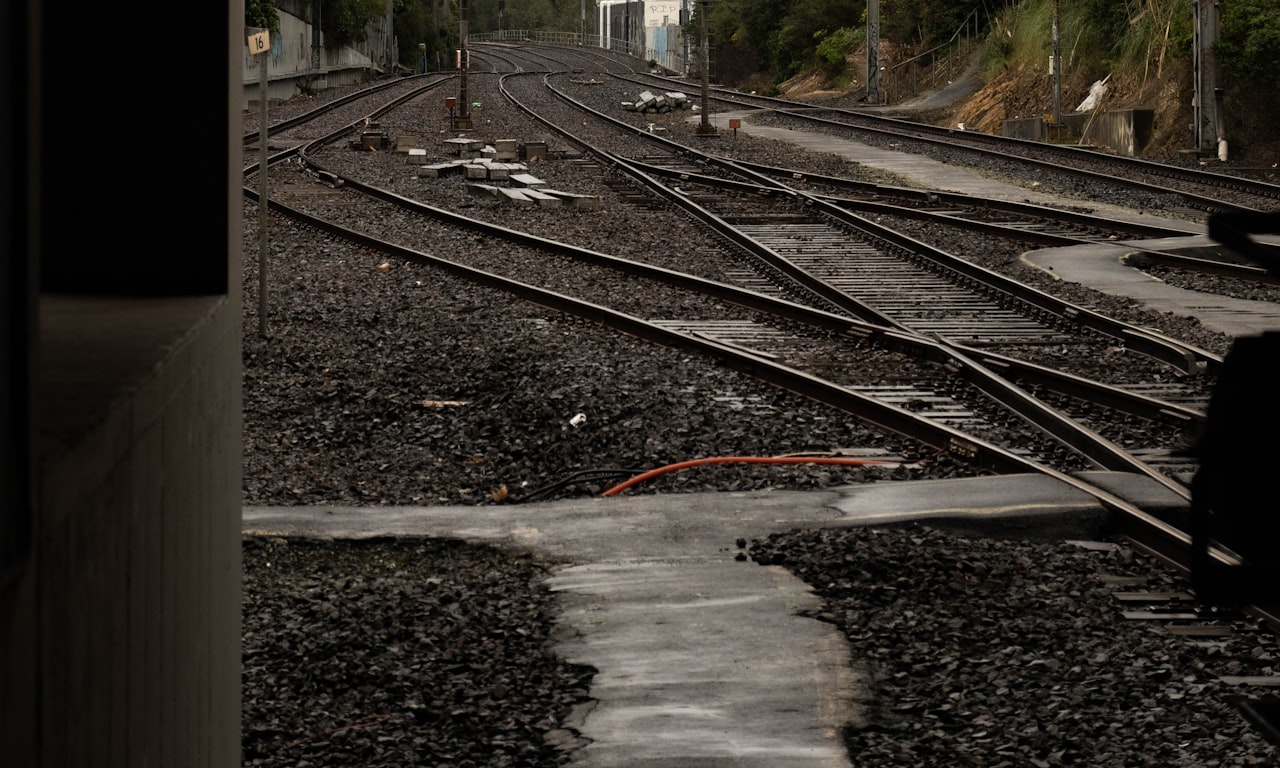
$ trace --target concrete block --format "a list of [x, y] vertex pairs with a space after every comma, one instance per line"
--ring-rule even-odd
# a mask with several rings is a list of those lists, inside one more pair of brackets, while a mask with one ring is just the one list
[[523, 190], [510, 188], [497, 187], [499, 196], [512, 202], [530, 204], [534, 202], [533, 198], [525, 194]]
[[541, 206], [548, 207], [561, 207], [564, 201], [559, 197], [542, 192], [536, 189], [528, 188], [520, 190], [523, 194], [531, 199]]
[[512, 184], [521, 187], [537, 187], [546, 185], [545, 181], [533, 175], [522, 173], [510, 174], [510, 180]]
[[546, 142], [526, 142], [520, 146], [520, 159], [526, 162], [530, 162], [545, 159], [547, 155], [547, 147]]
[[455, 161], [421, 166], [418, 171], [418, 177], [437, 178], [460, 174], [464, 165]]
[[552, 189], [541, 189], [543, 193], [560, 198], [564, 204], [577, 209], [590, 210], [595, 210], [601, 208], [603, 204], [600, 196], [592, 196]]

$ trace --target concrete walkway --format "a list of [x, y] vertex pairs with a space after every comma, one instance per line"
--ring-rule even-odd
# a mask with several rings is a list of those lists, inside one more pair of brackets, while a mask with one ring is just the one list
[[1235, 337], [1259, 334], [1280, 329], [1280, 304], [1240, 299], [1193, 291], [1172, 286], [1142, 271], [1124, 265], [1121, 260], [1137, 247], [1170, 252], [1216, 245], [1208, 236], [1196, 236], [1045, 249], [1024, 254], [1023, 261], [1051, 274], [1058, 279], [1083, 285], [1107, 294], [1134, 298], [1155, 311], [1198, 318], [1206, 328]]
[[[1172, 252], [1218, 245], [1206, 235], [1206, 228], [1186, 221], [1156, 217], [1121, 207], [1061, 197], [990, 179], [968, 170], [916, 154], [883, 149], [824, 134], [751, 124], [746, 118], [749, 112], [727, 112], [714, 115], [714, 125], [725, 131], [731, 117], [742, 118], [741, 132], [794, 144], [810, 151], [839, 155], [857, 163], [898, 174], [908, 186], [1045, 205], [1071, 204], [1090, 208], [1095, 216], [1157, 224], [1187, 231], [1187, 236], [1045, 249], [1024, 254], [1023, 260], [1061, 280], [1077, 283], [1104, 293], [1135, 298], [1157, 311], [1198, 318], [1206, 328], [1232, 336], [1253, 335], [1280, 328], [1280, 304], [1228, 298], [1177, 288], [1122, 263], [1123, 256], [1139, 248]], [[1276, 242], [1274, 237], [1261, 237], [1261, 241]]]
[[[841, 728], [859, 723], [859, 704], [867, 696], [844, 638], [834, 626], [802, 615], [821, 604], [806, 585], [782, 568], [761, 566], [744, 557], [738, 543], [779, 531], [822, 526], [884, 525], [909, 519], [946, 518], [977, 527], [993, 525], [1087, 537], [1105, 514], [1094, 499], [1047, 477], [1003, 476], [964, 480], [879, 483], [826, 492], [766, 492], [617, 497], [492, 507], [366, 508], [327, 507], [245, 508], [242, 522], [246, 534], [349, 538], [393, 535], [446, 537], [532, 549], [570, 562], [549, 580], [563, 607], [557, 653], [571, 663], [589, 665], [598, 670], [590, 690], [596, 704], [581, 710], [566, 724], [575, 768], [638, 766], [645, 768], [843, 768], [850, 765]], [[1149, 479], [1124, 474], [1100, 473], [1115, 493], [1150, 507], [1183, 503]]]

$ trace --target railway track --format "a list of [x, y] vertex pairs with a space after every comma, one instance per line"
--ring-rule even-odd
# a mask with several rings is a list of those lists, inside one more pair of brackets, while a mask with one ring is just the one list
[[[895, 415], [894, 419], [879, 419], [883, 421], [895, 421], [894, 430], [909, 434], [918, 439], [924, 436], [923, 442], [928, 445], [932, 445], [934, 450], [951, 450], [960, 445], [966, 445], [961, 454], [971, 454], [966, 457], [971, 461], [984, 451], [973, 449], [964, 438], [957, 439], [954, 434], [946, 434], [942, 436], [937, 432], [932, 432], [928, 429], [921, 431], [919, 427], [915, 426], [907, 428], [896, 422], [899, 415]], [[1199, 413], [1193, 408], [1181, 408], [1173, 409], [1167, 408], [1168, 404], [1160, 400], [1143, 395], [1135, 395], [1131, 391], [1127, 399], [1131, 402], [1139, 402], [1143, 403], [1142, 407], [1135, 410], [1145, 410], [1148, 414], [1154, 411], [1158, 411], [1167, 414], [1172, 411], [1178, 414], [1172, 425], [1175, 430], [1184, 435], [1189, 431], [1194, 431], [1194, 426], [1199, 418]], [[1003, 456], [994, 464], [998, 465], [1002, 462], [1011, 461], [1012, 463], [1006, 466], [1019, 466], [1019, 462], [1022, 457], [1038, 454], [1041, 458], [1053, 455], [1056, 451], [1059, 455], [1054, 460], [1061, 461], [1061, 447], [1056, 450], [1051, 449], [1047, 450], [1042, 449], [1036, 450], [1016, 449], [1011, 455], [1016, 458], [1012, 460]], [[898, 397], [898, 402], [909, 402], [917, 405], [928, 401], [942, 388], [925, 385], [913, 394]], [[776, 352], [765, 351], [752, 347], [747, 349], [747, 354], [752, 362], [736, 364], [752, 367], [756, 367], [761, 356], [785, 357], [787, 353], [780, 354]], [[1093, 430], [1081, 430], [1077, 424], [1073, 427], [1068, 427], [1065, 439], [1061, 433], [1056, 439], [1061, 443], [1069, 446], [1079, 442], [1079, 435], [1083, 433], [1091, 433]], [[870, 330], [863, 329], [863, 332], [869, 335], [884, 338], [883, 329], [878, 327], [885, 318], [878, 310], [872, 314]], [[973, 414], [974, 410], [971, 405], [966, 405], [953, 403], [934, 410], [934, 414], [944, 412]], [[723, 330], [719, 332], [725, 337], [715, 342], [721, 346], [731, 348], [744, 346], [740, 340], [732, 338], [732, 334], [725, 334]], [[1128, 463], [1130, 454], [1124, 451], [1114, 451], [1109, 448], [1101, 453], [1115, 456], [1127, 456], [1121, 460], [1121, 464], [1129, 468], [1142, 465], [1138, 462], [1132, 464]], [[1019, 329], [1018, 334], [1014, 334], [1006, 330], [1002, 335], [1006, 337], [1025, 333], [1028, 337], [1044, 332], [1032, 326], [1024, 326]], [[1166, 444], [1162, 447], [1154, 447], [1147, 449], [1142, 449], [1139, 451], [1154, 454], [1163, 451], [1167, 453], [1170, 447]], [[360, 183], [353, 179], [342, 179], [349, 189], [355, 189]], [[950, 353], [948, 362], [954, 366], [961, 357], [960, 353]], [[698, 330], [697, 335], [714, 337], [714, 333], [708, 333], [705, 326]], [[1044, 419], [1044, 413], [1048, 413], [1052, 409], [1045, 409], [1035, 406], [1030, 409], [1043, 411], [1037, 418]], [[668, 320], [666, 327], [668, 331], [673, 327], [678, 327], [679, 322]], [[919, 358], [927, 359], [928, 355], [920, 352], [917, 348], [912, 354]], [[1063, 377], [1041, 372], [1040, 375], [1061, 381]], [[1175, 474], [1186, 476], [1187, 468], [1183, 465]], [[939, 328], [932, 328], [924, 332], [936, 334], [939, 332]], [[338, 134], [344, 133], [340, 130], [337, 134], [332, 135], [326, 140], [332, 142]], [[983, 466], [982, 461], [992, 462], [990, 458], [979, 460], [979, 466]], [[812, 241], [812, 234], [800, 238]], [[891, 320], [889, 325], [902, 325], [896, 321]], [[1081, 453], [1086, 456], [1090, 456], [1090, 451], [1086, 450]], [[989, 463], [983, 468], [989, 470], [993, 467]], [[1007, 344], [1010, 338], [1002, 338], [1002, 342]], [[886, 401], [892, 403], [894, 399], [891, 395]], [[338, 178], [336, 173], [328, 179], [331, 180]], [[938, 423], [946, 423], [946, 419], [939, 419]], [[1206, 365], [1211, 362], [1212, 358], [1206, 358]], [[847, 393], [841, 393], [840, 398], [847, 397]], [[329, 172], [321, 170], [322, 177]], [[1048, 336], [1052, 344], [1052, 331]], [[1185, 363], [1185, 351], [1181, 353]], [[696, 335], [685, 332], [684, 336]], [[1001, 360], [1000, 363], [1007, 365], [1007, 361]], [[987, 390], [986, 395], [991, 397], [991, 392]], [[952, 419], [949, 424], [959, 423]], [[392, 109], [395, 105], [389, 105], [387, 109]], [[951, 327], [952, 335], [954, 335], [954, 326]], [[741, 218], [742, 214], [738, 212], [737, 217]], [[1022, 408], [1026, 409], [1029, 407], [1024, 404]], [[1164, 429], [1168, 429], [1171, 425], [1166, 425]], [[776, 236], [776, 231], [769, 236]], [[1097, 460], [1095, 455], [1090, 460]], [[878, 271], [883, 272], [883, 266]], [[1026, 321], [1016, 321], [1021, 324]], [[909, 385], [919, 387], [919, 384]], [[976, 441], [974, 446], [982, 441]], [[1101, 442], [1106, 443], [1105, 437]], [[919, 291], [919, 284], [915, 287]], [[985, 385], [990, 389], [992, 385]], [[915, 334], [920, 332], [916, 329]], [[876, 418], [870, 421], [875, 422]], [[1007, 468], [1001, 471], [1008, 471]]]
[[[1062, 445], [1073, 446], [1081, 454], [1087, 456], [1098, 449], [1080, 448], [1086, 434], [1104, 449], [1092, 457], [1107, 456], [1130, 469], [1139, 466], [1098, 436], [1060, 419], [1025, 396], [1017, 398], [1024, 413], [1033, 412], [1032, 420], [1041, 426], [1056, 421], [1058, 429], [1066, 429], [1056, 438], [1061, 444], [1053, 448], [1005, 450], [955, 430], [942, 420], [918, 419], [909, 411], [893, 404], [894, 397], [879, 401], [855, 397], [856, 389], [824, 381], [813, 381], [809, 376], [778, 365], [770, 370], [766, 379], [853, 412], [866, 421], [916, 439], [938, 451], [954, 454], [988, 471], [1024, 471], [1037, 464], [1026, 462], [1025, 456], [1037, 455], [1045, 462], [1063, 462]], [[695, 345], [714, 352], [722, 362], [753, 371], [757, 376], [765, 368], [758, 350], [739, 351], [734, 343], [711, 341], [701, 345], [693, 335]], [[913, 384], [917, 393], [906, 395], [906, 401], [918, 404], [938, 398], [936, 394], [943, 387]], [[998, 377], [983, 374], [984, 386], [1009, 398], [1014, 390]], [[921, 349], [927, 346], [922, 338], [907, 333], [901, 342], [912, 348], [917, 357], [928, 357]], [[656, 325], [657, 330], [645, 326], [643, 336], [673, 342], [669, 328]], [[636, 317], [618, 318], [613, 321], [637, 334], [642, 322]], [[955, 367], [962, 356], [953, 350], [931, 352]], [[949, 410], [952, 414], [976, 412], [971, 405], [951, 404], [932, 411]], [[573, 311], [600, 322], [603, 316], [579, 303]], [[541, 293], [541, 301], [554, 303], [562, 312], [570, 305], [565, 298], [550, 299]], [[873, 325], [862, 328], [863, 333], [884, 338], [884, 328]], [[343, 179], [343, 190], [354, 191], [364, 186], [354, 179]], [[674, 342], [688, 345], [691, 334], [682, 333]], [[971, 377], [981, 366], [969, 365]], [[762, 299], [750, 298], [751, 302], [759, 303]], [[377, 193], [371, 187], [365, 193]], [[511, 282], [504, 289], [513, 290]], [[834, 352], [822, 357], [833, 358]]]
[[[953, 329], [921, 330], [903, 322], [846, 315], [837, 308], [816, 308], [782, 300], [788, 292], [750, 269], [712, 291], [717, 301], [761, 314], [711, 313], [711, 304], [691, 317], [640, 317], [562, 293], [424, 255], [425, 245], [442, 239], [434, 236], [409, 247], [369, 236], [358, 220], [368, 215], [357, 211], [347, 224], [290, 209], [289, 215], [407, 262], [428, 263], [561, 312], [620, 328], [628, 334], [693, 351], [779, 386], [820, 398], [877, 426], [908, 437], [907, 450], [892, 456], [907, 463], [928, 455], [994, 472], [1023, 471], [1036, 463], [1062, 460], [1052, 454], [1068, 452], [1089, 460], [1055, 471], [1065, 482], [1087, 488], [1130, 524], [1121, 530], [1135, 542], [1173, 563], [1184, 562], [1187, 538], [1174, 524], [1156, 518], [1079, 480], [1071, 472], [1100, 460], [1072, 442], [1095, 429], [1081, 429], [1093, 418], [1099, 427], [1116, 421], [1116, 413], [1169, 410], [1177, 412], [1174, 430], [1192, 430], [1200, 417], [1199, 401], [1173, 386], [1144, 391], [1116, 389], [1100, 402], [1090, 402], [1093, 382], [1078, 380], [973, 346], [942, 344], [928, 336], [965, 335]], [[986, 417], [971, 393], [958, 397], [952, 392], [958, 379], [969, 389], [983, 367], [1001, 371], [984, 386], [997, 388], [1023, 377], [1038, 382], [1021, 386], [1051, 390], [1052, 396], [1041, 394], [1032, 400], [1066, 398], [1045, 409], [1028, 401], [1021, 408], [1041, 414], [1017, 414], [1021, 426], [1061, 409], [1076, 426], [1051, 441], [1058, 446], [1004, 449], [995, 442], [972, 437], [975, 432], [999, 433], [1001, 417]], [[966, 370], [964, 377], [924, 378], [880, 385], [848, 383], [843, 386], [779, 362], [800, 359], [794, 341], [805, 338], [809, 358], [840, 362], [840, 353], [900, 355], [900, 365]], [[315, 181], [326, 185], [320, 199], [359, 192], [390, 206], [443, 220], [450, 217], [411, 204], [358, 178], [325, 168], [319, 154], [306, 162]], [[602, 296], [617, 292], [624, 283], [589, 276], [580, 265], [599, 256], [576, 252], [569, 282], [599, 284]], [[502, 241], [546, 249], [532, 257], [546, 261], [551, 253], [571, 251], [555, 243], [536, 243], [515, 232], [486, 231], [484, 243]], [[718, 216], [742, 228], [762, 227], [748, 238], [766, 241], [778, 235], [776, 224], [746, 224], [752, 215], [723, 209]], [[1147, 457], [1171, 444], [1167, 433], [1149, 450], [1146, 444], [1116, 451], [1114, 456]], [[663, 281], [684, 285], [686, 305], [706, 287], [684, 275], [663, 275]], [[1025, 330], [990, 339], [992, 347], [1016, 346], [1022, 338], [1034, 345], [1035, 330]], [[658, 271], [643, 265], [614, 263], [610, 268], [630, 274], [647, 272], [657, 282]], [[1152, 475], [1170, 477], [1188, 472], [1187, 466], [1155, 468]], [[474, 233], [482, 230], [480, 223], [462, 216], [455, 224]], [[782, 238], [795, 243], [819, 240], [814, 234]], [[622, 289], [653, 296], [656, 287]], [[1044, 339], [1064, 331], [1049, 325]], [[1203, 359], [1205, 370], [1213, 366], [1212, 356]], [[776, 243], [767, 250], [786, 251]], [[1058, 337], [1049, 343], [1060, 345], [1066, 340]], [[637, 199], [653, 199], [641, 191]], [[824, 335], [840, 339], [834, 345]], [[768, 318], [766, 309], [780, 313]], [[305, 149], [298, 157], [311, 157]], [[245, 194], [253, 199], [250, 185]]]
[[969, 410], [972, 410], [972, 408], [969, 408]]
[[[927, 152], [932, 147], [963, 150], [988, 159], [1014, 158], [1026, 168], [1045, 177], [1064, 173], [1117, 185], [1133, 192], [1177, 196], [1189, 210], [1207, 213], [1224, 212], [1273, 211], [1280, 207], [1280, 186], [1245, 178], [1104, 153], [1090, 149], [1021, 140], [925, 124], [848, 109], [816, 109], [811, 105], [782, 99], [750, 95], [723, 88], [713, 88], [716, 103], [732, 109], [766, 110], [770, 121], [803, 130], [815, 130], [893, 145], [893, 150]], [[630, 76], [614, 74], [636, 84], [654, 87], [688, 87], [687, 81], [638, 73]]]

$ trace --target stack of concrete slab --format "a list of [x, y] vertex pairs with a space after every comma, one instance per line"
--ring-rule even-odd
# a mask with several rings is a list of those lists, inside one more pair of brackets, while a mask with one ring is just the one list
[[642, 113], [653, 112], [663, 113], [678, 109], [686, 109], [690, 107], [691, 103], [687, 95], [682, 92], [667, 92], [659, 94], [646, 90], [640, 93], [634, 102], [622, 102], [623, 108], [629, 111], [637, 111]]
[[461, 161], [465, 177], [469, 179], [497, 181], [509, 179], [512, 174], [519, 174], [528, 170], [524, 164], [516, 163], [500, 163], [484, 157], [472, 160]]

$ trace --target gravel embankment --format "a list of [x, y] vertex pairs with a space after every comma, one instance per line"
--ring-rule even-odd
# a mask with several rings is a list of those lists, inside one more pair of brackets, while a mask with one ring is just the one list
[[[775, 392], [685, 354], [614, 336], [419, 266], [395, 263], [272, 217], [269, 248], [268, 339], [258, 335], [257, 208], [245, 203], [244, 502], [249, 505], [488, 505], [547, 491], [546, 498], [597, 495], [635, 470], [708, 455], [780, 455], [861, 447], [910, 456], [913, 450], [799, 398]], [[1060, 544], [966, 539], [933, 531], [803, 531], [750, 543], [754, 560], [788, 566], [828, 600], [820, 619], [840, 624], [871, 681], [868, 727], [846, 733], [854, 765], [1111, 766], [1259, 766], [1280, 764], [1280, 757], [1227, 705], [1224, 674], [1276, 674], [1275, 638], [1254, 632], [1199, 645], [1142, 622], [1123, 622], [1102, 574], [1143, 575], [1153, 591], [1185, 586], [1124, 550], [1101, 553]], [[446, 541], [312, 542], [249, 536], [244, 545], [244, 764], [255, 766], [552, 766], [568, 763], [578, 742], [566, 726], [589, 698], [591, 672], [554, 657], [555, 602], [541, 580], [556, 565], [536, 555]], [[724, 466], [666, 475], [635, 493], [769, 488], [814, 489], [922, 476], [867, 468]], [[612, 249], [629, 241], [608, 232], [646, 232], [653, 219], [644, 209], [615, 204], [605, 213], [528, 217], [508, 225]], [[1055, 288], [1078, 293], [1078, 302], [1219, 350], [1225, 340], [1188, 322], [1067, 285]], [[440, 203], [467, 197], [393, 172], [404, 160], [356, 153], [345, 162], [387, 162], [388, 184]], [[490, 138], [525, 137], [527, 124], [484, 94]], [[756, 161], [785, 165], [795, 151], [752, 142]], [[569, 185], [589, 178], [547, 168]], [[969, 246], [990, 259], [990, 243]], [[466, 243], [439, 242], [443, 253]]]

